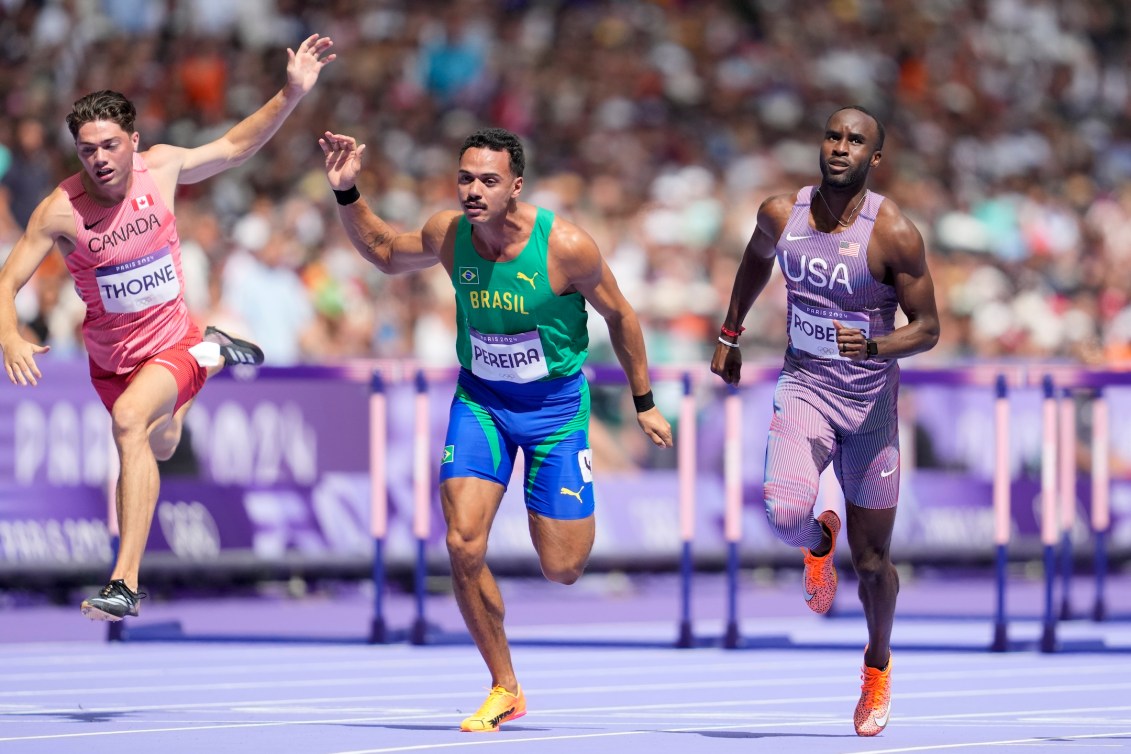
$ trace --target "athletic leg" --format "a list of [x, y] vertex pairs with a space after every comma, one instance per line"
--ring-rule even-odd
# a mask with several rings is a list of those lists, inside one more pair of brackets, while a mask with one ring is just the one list
[[494, 482], [472, 477], [447, 479], [441, 486], [441, 497], [447, 529], [447, 546], [451, 564], [453, 584], [456, 600], [468, 629], [491, 673], [492, 686], [501, 685], [513, 691], [517, 684], [503, 625], [505, 609], [496, 581], [485, 561], [489, 533], [505, 488]]
[[874, 430], [845, 437], [836, 469], [845, 490], [847, 535], [854, 569], [859, 579], [859, 595], [866, 618], [868, 638], [861, 675], [863, 681], [861, 695], [854, 714], [854, 723], [858, 736], [875, 736], [885, 728], [890, 717], [892, 660], [890, 644], [899, 587], [898, 575], [890, 556], [890, 545], [895, 520], [899, 486], [898, 426], [893, 407], [891, 420]]
[[764, 498], [770, 527], [779, 540], [789, 545], [805, 549], [818, 556], [827, 554], [831, 546], [830, 533], [813, 517], [820, 475], [829, 463], [836, 446], [835, 434], [828, 420], [812, 401], [806, 399], [803, 389], [779, 384], [774, 397], [774, 410], [767, 443], [764, 480]]
[[878, 509], [867, 509], [848, 502], [846, 506], [846, 534], [851, 551], [853, 567], [859, 579], [859, 595], [863, 606], [869, 637], [865, 661], [866, 666], [882, 669], [886, 667], [890, 653], [890, 641], [899, 586], [898, 574], [890, 558], [890, 544], [896, 508]]
[[890, 556], [890, 545], [895, 519], [900, 480], [898, 424], [893, 410], [889, 421], [870, 431], [846, 436], [843, 441], [835, 468], [845, 492], [847, 537], [851, 551], [853, 566], [859, 579], [859, 592], [868, 625], [869, 642], [864, 664], [876, 668], [886, 667], [890, 651], [890, 639], [898, 590], [898, 577]]
[[[182, 435], [185, 416], [195, 400], [196, 391], [189, 388], [193, 393], [193, 397], [187, 399], [170, 415], [158, 418], [149, 429], [150, 443], [157, 461], [167, 461], [172, 457], [179, 445]], [[223, 369], [223, 364], [207, 368], [205, 379], [212, 377]], [[177, 400], [182, 400], [186, 389], [182, 386], [182, 397]]]
[[532, 541], [539, 557], [543, 575], [550, 581], [567, 585], [575, 583], [582, 575], [592, 549], [595, 535], [595, 516], [591, 514], [584, 519], [562, 520], [550, 518], [528, 509], [528, 520]]
[[148, 365], [143, 367], [115, 403], [111, 411], [113, 437], [119, 457], [120, 467], [117, 491], [117, 510], [120, 532], [119, 552], [110, 580], [122, 579], [133, 592], [137, 590], [139, 569], [159, 491], [158, 464], [149, 440], [149, 428], [171, 420], [177, 399], [177, 382], [169, 371], [157, 365]]

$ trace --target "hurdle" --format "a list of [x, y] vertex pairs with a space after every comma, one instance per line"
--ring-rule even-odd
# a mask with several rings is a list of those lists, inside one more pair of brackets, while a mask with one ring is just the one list
[[[1111, 493], [1110, 460], [1111, 432], [1107, 388], [1131, 386], [1131, 373], [1068, 367], [1058, 369], [1057, 375], [1065, 390], [1065, 400], [1077, 390], [1090, 395], [1092, 412], [1090, 482], [1091, 508], [1087, 521], [1087, 529], [1093, 540], [1094, 596], [1089, 618], [1095, 622], [1110, 620], [1106, 603], [1106, 589], [1108, 573], [1108, 551], [1111, 528], [1110, 497]], [[1069, 592], [1075, 561], [1070, 527], [1075, 527], [1075, 500], [1067, 495], [1071, 485], [1062, 478], [1061, 491], [1062, 515], [1060, 521], [1065, 530], [1062, 534], [1060, 560], [1063, 595], [1060, 617], [1064, 619], [1076, 617], [1071, 610]], [[1062, 474], [1075, 474], [1075, 415], [1062, 405], [1061, 422], [1072, 422], [1071, 429], [1062, 427], [1059, 437], [1062, 447]], [[1067, 507], [1071, 500], [1072, 510]]]
[[1006, 596], [1008, 557], [1008, 548], [1011, 526], [1011, 482], [1009, 465], [1010, 443], [1010, 412], [1008, 383], [1004, 375], [998, 375], [995, 381], [995, 460], [992, 493], [994, 517], [995, 577], [995, 612], [991, 650], [1001, 652], [1008, 650], [1008, 632], [1006, 612]]
[[388, 531], [388, 490], [385, 458], [387, 445], [387, 400], [384, 377], [375, 369], [370, 380], [369, 415], [370, 516], [370, 528], [374, 546], [373, 553], [372, 576], [374, 587], [373, 615], [371, 620], [369, 643], [374, 644], [386, 643], [388, 636], [384, 612], [384, 601], [386, 585], [384, 546]]
[[728, 384], [725, 405], [724, 495], [725, 499], [724, 531], [727, 553], [727, 618], [723, 643], [726, 648], [738, 648], [741, 643], [738, 615], [738, 600], [739, 544], [742, 538], [742, 474], [741, 459], [743, 411], [741, 394], [735, 386]]
[[1056, 547], [1059, 539], [1058, 496], [1057, 478], [1058, 466], [1058, 410], [1054, 380], [1050, 374], [1045, 374], [1041, 381], [1043, 395], [1042, 406], [1041, 483], [1041, 508], [1040, 535], [1042, 546], [1045, 580], [1043, 629], [1039, 644], [1040, 651], [1048, 653], [1057, 651], [1056, 625], [1057, 621], [1054, 605], [1054, 591], [1056, 576]]
[[1076, 523], [1076, 484], [1077, 480], [1076, 457], [1076, 415], [1074, 397], [1071, 388], [1064, 387], [1061, 392], [1059, 406], [1059, 449], [1058, 453], [1059, 463], [1058, 473], [1060, 512], [1059, 526], [1061, 531], [1060, 554], [1061, 597], [1059, 620], [1072, 619], [1071, 595], [1073, 568], [1073, 535]]
[[1091, 486], [1092, 506], [1090, 522], [1094, 536], [1095, 597], [1092, 612], [1092, 619], [1097, 622], [1106, 620], [1105, 590], [1107, 567], [1107, 539], [1110, 528], [1110, 464], [1108, 452], [1110, 439], [1108, 404], [1101, 386], [1097, 391], [1093, 401]]
[[425, 616], [425, 599], [427, 572], [426, 553], [427, 541], [431, 531], [431, 465], [429, 460], [430, 444], [430, 407], [428, 401], [428, 380], [424, 370], [420, 368], [415, 375], [415, 400], [413, 467], [413, 489], [414, 511], [412, 527], [416, 545], [416, 557], [414, 575], [415, 617], [411, 629], [410, 642], [415, 645], [427, 644], [428, 625]]
[[695, 488], [696, 478], [695, 463], [697, 436], [695, 399], [693, 393], [693, 381], [690, 373], [684, 373], [682, 383], [683, 389], [678, 430], [677, 455], [679, 490], [679, 525], [681, 544], [680, 569], [680, 616], [676, 644], [676, 648], [690, 648], [695, 644], [691, 613], [691, 593], [694, 568], [692, 550], [695, 531]]
[[[408, 641], [415, 645], [452, 642], [453, 637], [441, 637], [427, 621], [425, 596], [428, 573], [427, 549], [431, 531], [431, 507], [434, 482], [432, 478], [429, 389], [437, 379], [454, 379], [458, 372], [454, 367], [416, 368], [413, 379], [415, 394], [414, 404], [412, 477], [413, 501], [412, 533], [415, 543], [413, 574], [414, 586], [414, 616], [408, 631]], [[675, 647], [692, 647], [701, 644], [694, 635], [691, 611], [692, 578], [694, 573], [692, 545], [695, 533], [697, 436], [695, 386], [697, 381], [695, 372], [684, 367], [660, 367], [649, 370], [652, 380], [680, 381], [682, 389], [677, 447], [679, 528], [681, 544], [680, 563], [679, 618]], [[585, 377], [593, 384], [627, 384], [623, 372], [617, 367], [597, 365], [584, 368]], [[387, 527], [387, 521], [378, 519], [376, 514], [388, 492], [375, 488], [388, 482], [374, 479], [372, 492], [374, 545], [375, 554], [380, 552], [377, 533]], [[374, 438], [371, 442], [371, 469], [374, 474], [387, 463], [381, 454], [388, 447]], [[389, 634], [381, 614], [382, 598], [375, 592], [373, 624]], [[371, 385], [371, 415], [384, 416], [374, 381]], [[374, 578], [384, 579], [384, 571], [374, 563]], [[387, 392], [388, 382], [383, 380], [380, 392]], [[383, 587], [378, 587], [377, 592], [383, 594]]]
[[[1009, 548], [1013, 524], [1012, 511], [1012, 480], [1010, 462], [1011, 385], [1025, 386], [1027, 373], [1019, 367], [987, 367], [971, 370], [936, 369], [932, 370], [905, 370], [901, 372], [901, 384], [921, 386], [985, 386], [994, 389], [993, 417], [994, 435], [993, 476], [992, 480], [994, 603], [992, 613], [992, 637], [988, 648], [993, 651], [1009, 650], [1006, 598], [1008, 579]], [[738, 552], [742, 538], [742, 485], [740, 477], [740, 461], [743, 451], [741, 390], [729, 387], [724, 398], [725, 430], [724, 466], [726, 565], [727, 592], [725, 630], [721, 642], [726, 649], [744, 646], [737, 614], [739, 557]], [[780, 369], [768, 367], [754, 367], [749, 384], [773, 380]], [[1054, 440], [1051, 446], [1054, 450], [1058, 443]]]

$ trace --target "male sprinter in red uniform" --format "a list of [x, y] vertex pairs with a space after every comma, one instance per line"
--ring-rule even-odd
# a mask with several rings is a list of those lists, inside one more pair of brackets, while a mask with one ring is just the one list
[[110, 414], [120, 465], [116, 503], [121, 543], [109, 584], [80, 606], [90, 619], [117, 621], [138, 614], [139, 567], [159, 493], [158, 461], [170, 458], [179, 442], [185, 413], [206, 379], [228, 363], [262, 363], [260, 348], [208, 327], [204, 338], [191, 320], [183, 297], [184, 281], [173, 207], [177, 184], [193, 184], [243, 163], [264, 145], [318, 80], [319, 72], [336, 56], [326, 53], [333, 41], [315, 34], [304, 40], [296, 52], [288, 49], [287, 84], [272, 99], [217, 140], [191, 150], [162, 144], [140, 153], [134, 105], [117, 91], [98, 91], [79, 99], [67, 119], [83, 169], [61, 183], [36, 209], [0, 272], [0, 340], [6, 373], [14, 385], [35, 385], [42, 376], [34, 358], [49, 348], [26, 341], [20, 335], [14, 297], [57, 244], [87, 309], [83, 330], [93, 385]]

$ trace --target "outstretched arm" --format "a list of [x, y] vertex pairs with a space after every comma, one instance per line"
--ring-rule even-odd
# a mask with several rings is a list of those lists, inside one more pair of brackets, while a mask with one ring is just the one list
[[146, 160], [159, 162], [180, 160], [178, 183], [189, 184], [198, 182], [243, 163], [262, 148], [276, 132], [305, 95], [313, 88], [323, 67], [336, 58], [334, 54], [325, 54], [333, 44], [332, 39], [314, 34], [303, 41], [295, 52], [288, 47], [287, 85], [258, 110], [237, 124], [217, 140], [193, 149], [183, 149], [165, 145], [149, 150]]
[[398, 233], [372, 211], [356, 187], [356, 181], [361, 169], [361, 158], [366, 148], [364, 144], [358, 145], [353, 137], [327, 132], [318, 140], [324, 154], [327, 177], [338, 201], [339, 216], [347, 235], [362, 257], [387, 274], [395, 274], [427, 268], [437, 263], [444, 236], [458, 212], [438, 212], [426, 224], [423, 230], [409, 233]]
[[[742, 331], [742, 323], [754, 302], [763, 290], [771, 275], [775, 261], [776, 244], [792, 204], [790, 196], [780, 195], [768, 199], [759, 207], [757, 225], [745, 249], [732, 289], [729, 307], [722, 327], [736, 334]], [[736, 385], [740, 382], [742, 360], [736, 335], [723, 334], [716, 344], [711, 364], [711, 371], [720, 376], [727, 384]]]
[[9, 380], [16, 385], [36, 385], [41, 374], [33, 357], [48, 351], [49, 347], [28, 342], [20, 335], [18, 318], [15, 306], [15, 296], [31, 277], [54, 246], [56, 237], [65, 234], [68, 223], [72, 228], [74, 223], [69, 204], [57, 188], [51, 195], [41, 202], [30, 218], [25, 232], [17, 241], [11, 253], [0, 270], [0, 347], [3, 351], [4, 366]]
[[[609, 331], [611, 343], [628, 381], [633, 396], [650, 396], [651, 388], [643, 333], [636, 313], [621, 291], [609, 267], [605, 262], [592, 238], [572, 225], [554, 223], [555, 257], [559, 260], [570, 283], [604, 319]], [[647, 436], [659, 447], [671, 447], [673, 443], [671, 425], [654, 405], [636, 413], [638, 423]]]

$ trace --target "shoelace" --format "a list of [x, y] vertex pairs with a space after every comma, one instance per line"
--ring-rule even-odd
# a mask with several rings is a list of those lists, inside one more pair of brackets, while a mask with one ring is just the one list
[[862, 671], [861, 676], [862, 684], [862, 692], [870, 695], [871, 706], [874, 708], [880, 708], [886, 701], [886, 692], [887, 688], [884, 682], [884, 674], [880, 671], [865, 667]]
[[498, 696], [504, 696], [515, 697], [518, 695], [508, 691], [505, 687], [498, 685], [489, 689], [489, 695], [488, 702], [492, 698]]
[[809, 575], [811, 580], [818, 586], [824, 585], [828, 580], [828, 570], [823, 566], [823, 561], [829, 557], [828, 555], [823, 557], [815, 556], [810, 553], [805, 559], [810, 567]]
[[[116, 584], [112, 583], [102, 588], [100, 592], [100, 596], [107, 598], [111, 597], [116, 588], [118, 588]], [[134, 599], [139, 601], [148, 597], [147, 593], [141, 592], [133, 592], [127, 589], [129, 587], [120, 587], [126, 590], [127, 596], [131, 595]]]

